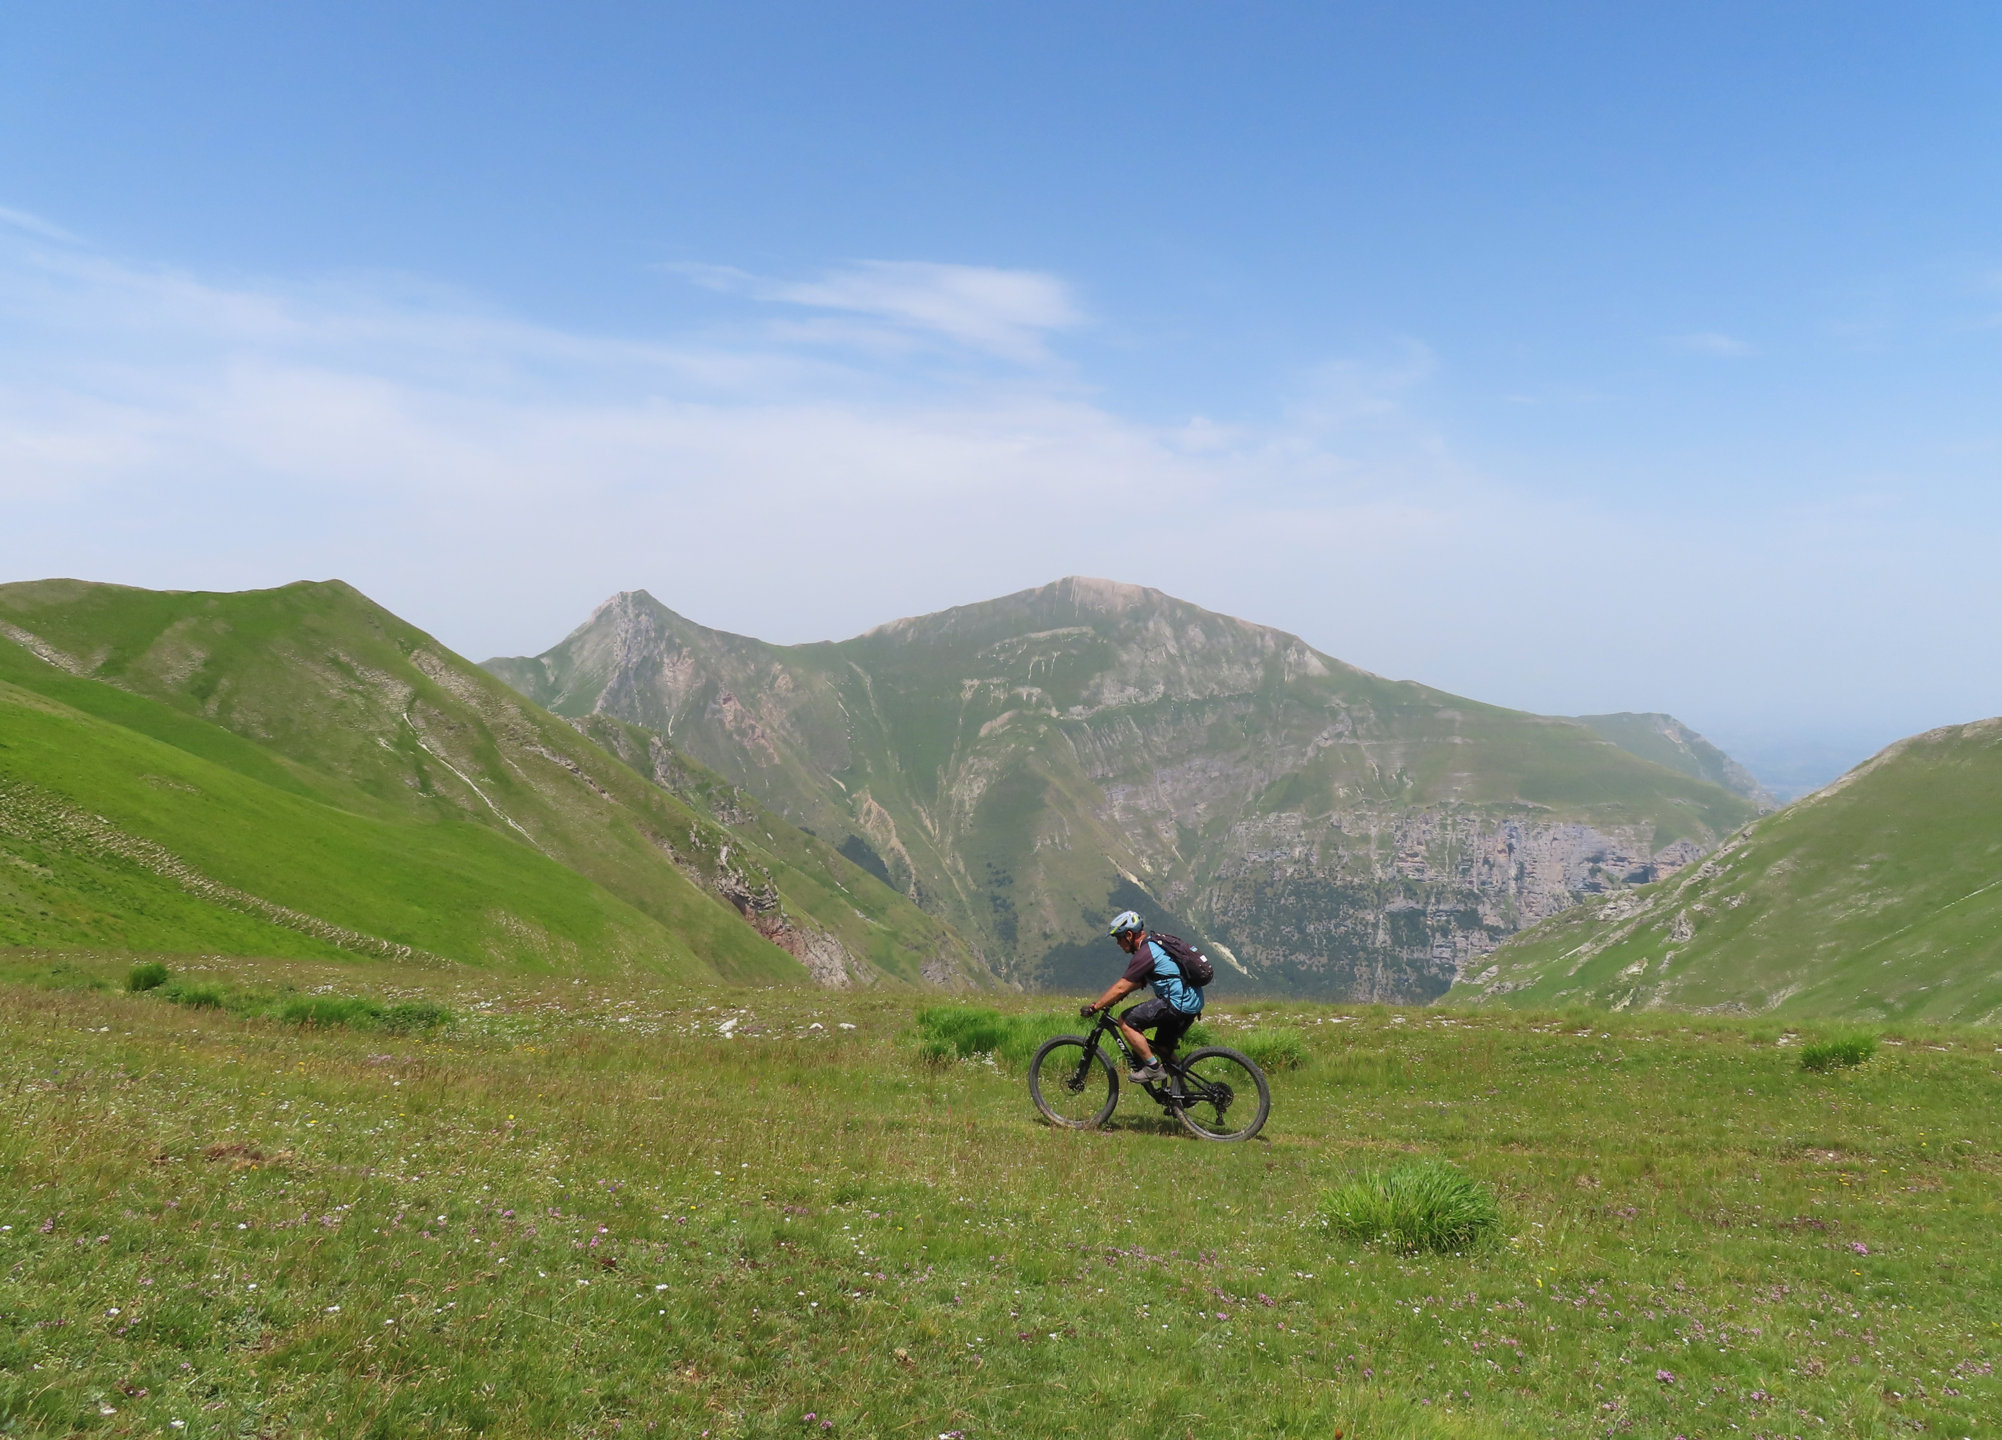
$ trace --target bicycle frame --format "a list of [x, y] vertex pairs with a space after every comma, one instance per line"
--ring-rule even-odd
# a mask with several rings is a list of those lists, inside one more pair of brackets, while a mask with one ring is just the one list
[[[1165, 1087], [1150, 1082], [1141, 1087], [1166, 1109], [1177, 1108], [1191, 1098], [1199, 1100], [1210, 1098], [1211, 1088], [1198, 1076], [1191, 1076], [1184, 1071], [1172, 1052], [1163, 1053], [1157, 1048], [1156, 1056], [1170, 1077]], [[1083, 1056], [1075, 1076], [1075, 1082], [1080, 1083], [1098, 1056], [1100, 1036], [1110, 1034], [1126, 1066], [1135, 1065], [1137, 1058], [1118, 1022], [1109, 1009], [1099, 1012], [1097, 1025], [1086, 1038]], [[1192, 1081], [1195, 1088], [1193, 1092], [1187, 1088]]]

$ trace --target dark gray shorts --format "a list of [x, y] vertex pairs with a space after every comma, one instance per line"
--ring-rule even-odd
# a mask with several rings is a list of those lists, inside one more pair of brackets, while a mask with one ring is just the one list
[[1139, 1031], [1154, 1030], [1153, 1043], [1158, 1051], [1172, 1051], [1179, 1040], [1199, 1017], [1180, 1011], [1163, 998], [1155, 997], [1129, 1008], [1119, 1016], [1121, 1023]]

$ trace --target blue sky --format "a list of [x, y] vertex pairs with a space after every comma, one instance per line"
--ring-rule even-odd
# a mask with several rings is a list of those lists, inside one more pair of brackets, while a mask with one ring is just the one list
[[996, 5], [22, 5], [0, 21], [0, 572], [218, 589], [340, 574], [472, 655], [544, 648], [614, 589], [644, 587], [696, 619], [781, 640], [822, 638], [1081, 571], [1138, 581], [1284, 628], [1365, 667], [1544, 712], [1669, 709], [1778, 774], [1790, 755], [1838, 765], [1910, 730], [2002, 711], [2002, 174], [2002, 12], [1991, 6], [1040, 4]]

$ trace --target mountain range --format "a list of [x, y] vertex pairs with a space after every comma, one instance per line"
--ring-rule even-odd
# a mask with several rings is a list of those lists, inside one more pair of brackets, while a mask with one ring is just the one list
[[1074, 577], [1012, 596], [889, 624], [847, 641], [783, 647], [695, 625], [640, 591], [616, 595], [551, 651], [476, 666], [339, 581], [225, 595], [52, 581], [0, 586], [0, 947], [350, 958], [673, 975], [692, 981], [1097, 989], [1112, 971], [1104, 918], [1127, 906], [1213, 948], [1224, 992], [1425, 1001], [1991, 1020], [2002, 1016], [2002, 719], [1946, 728], [1904, 741], [1784, 811], [1740, 765], [1669, 715], [1535, 716], [1368, 674], [1275, 631], [1137, 587]]
[[634, 744], [688, 757], [953, 926], [990, 972], [1016, 985], [1077, 990], [1105, 981], [1105, 917], [1128, 906], [1215, 949], [1225, 985], [1279, 994], [1390, 1001], [1433, 1000], [1510, 936], [1593, 895], [1625, 891], [1689, 865], [1771, 802], [1747, 773], [1670, 716], [1534, 716], [1371, 674], [1314, 650], [1295, 635], [1214, 613], [1142, 586], [1075, 577], [1011, 596], [884, 625], [845, 642], [781, 646], [700, 626], [639, 591], [617, 594], [550, 651], [484, 662], [527, 700], [588, 729], [619, 723]]

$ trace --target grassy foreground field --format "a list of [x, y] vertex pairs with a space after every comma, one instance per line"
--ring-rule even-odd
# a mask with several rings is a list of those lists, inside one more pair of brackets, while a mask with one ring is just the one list
[[[1019, 1077], [1000, 1064], [920, 1060], [909, 998], [787, 990], [701, 992], [368, 965], [216, 961], [176, 978], [233, 997], [301, 992], [442, 1003], [453, 1018], [424, 1034], [299, 1025], [117, 989], [126, 966], [16, 954], [0, 968], [0, 1434], [807, 1437], [1643, 1436], [1993, 1434], [2002, 1333], [2001, 1055], [1992, 1032], [1894, 1031], [1868, 1064], [1824, 1075], [1800, 1069], [1797, 1036], [1704, 1019], [1213, 1005], [1217, 1037], [1285, 1024], [1305, 1034], [1308, 1063], [1273, 1077], [1274, 1117], [1258, 1142], [1222, 1148], [1183, 1138], [1129, 1090], [1109, 1132], [1061, 1134], [1036, 1123]], [[1492, 1186], [1506, 1220], [1500, 1237], [1469, 1255], [1404, 1256], [1339, 1240], [1318, 1218], [1320, 1192], [1359, 1171], [1409, 1158], [1441, 1158]]]

